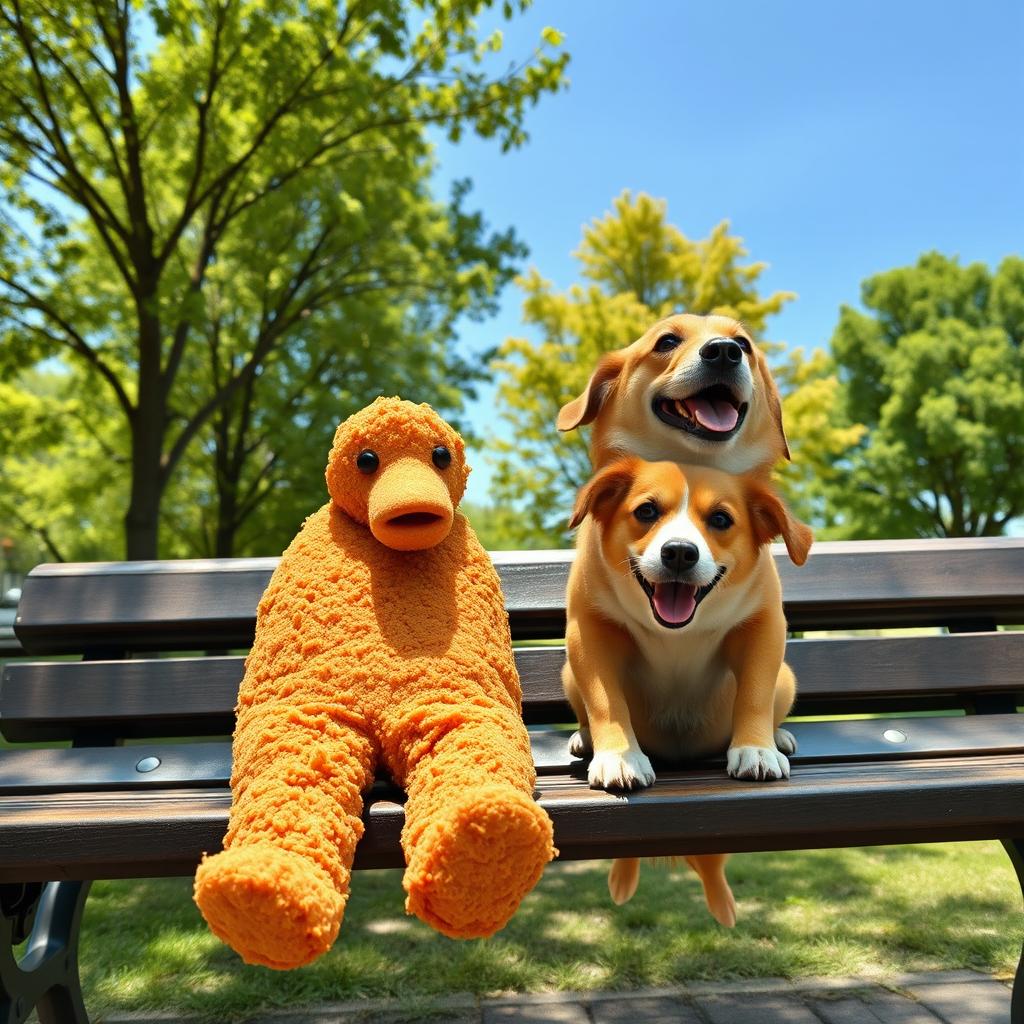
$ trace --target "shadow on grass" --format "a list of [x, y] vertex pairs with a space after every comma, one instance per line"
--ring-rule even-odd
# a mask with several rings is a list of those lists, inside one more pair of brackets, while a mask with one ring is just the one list
[[82, 946], [85, 993], [91, 1011], [173, 1009], [221, 1020], [238, 1019], [262, 1009], [325, 1001], [396, 996], [414, 1000], [462, 992], [481, 994], [552, 989], [623, 989], [695, 979], [871, 973], [968, 967], [1009, 974], [1015, 968], [1024, 932], [1017, 881], [999, 843], [966, 844], [737, 855], [728, 870], [740, 908], [736, 930], [721, 929], [707, 913], [698, 881], [687, 869], [644, 866], [637, 896], [622, 908], [612, 906], [606, 888], [607, 861], [553, 864], [503, 932], [489, 940], [456, 943], [404, 914], [400, 871], [358, 872], [336, 948], [309, 967], [288, 973], [250, 967], [210, 935], [191, 900], [190, 879], [97, 883], [87, 908]]

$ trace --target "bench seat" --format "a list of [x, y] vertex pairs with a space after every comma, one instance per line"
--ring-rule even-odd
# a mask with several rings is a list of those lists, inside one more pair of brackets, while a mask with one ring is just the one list
[[[561, 859], [776, 850], [983, 839], [1001, 839], [1024, 879], [1024, 631], [998, 628], [1024, 623], [1024, 539], [819, 543], [806, 566], [797, 570], [776, 550], [792, 632], [786, 655], [799, 680], [799, 700], [789, 727], [799, 741], [791, 780], [767, 784], [728, 779], [723, 761], [657, 765], [655, 786], [627, 796], [588, 789], [585, 763], [567, 753], [573, 717], [561, 691], [565, 588], [572, 552], [496, 553], [514, 637], [525, 644], [516, 651], [538, 777], [538, 798], [552, 818]], [[51, 882], [39, 903], [53, 949], [73, 951], [86, 884], [90, 879], [191, 875], [202, 853], [219, 850], [229, 812], [230, 741], [235, 700], [255, 622], [255, 609], [276, 559], [39, 566], [26, 580], [15, 628], [27, 660], [9, 661], [0, 676], [0, 731], [10, 746], [0, 751], [0, 901], [12, 942], [30, 925], [35, 882]], [[27, 983], [9, 959], [0, 963], [0, 1020], [22, 1020], [12, 1008], [39, 1000], [40, 1020], [86, 1020], [72, 956], [68, 967]], [[383, 777], [368, 794], [356, 868], [401, 866], [402, 795]], [[812, 631], [924, 627], [945, 627], [929, 635], [808, 636]], [[1024, 985], [1018, 973], [1011, 1020], [1024, 1024]]]

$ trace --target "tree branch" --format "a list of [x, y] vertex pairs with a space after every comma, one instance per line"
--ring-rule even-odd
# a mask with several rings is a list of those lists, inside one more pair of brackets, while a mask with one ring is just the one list
[[85, 340], [64, 317], [59, 314], [50, 304], [21, 285], [4, 275], [0, 275], [0, 282], [6, 285], [25, 297], [25, 302], [14, 302], [16, 308], [34, 309], [57, 324], [64, 333], [63, 337], [46, 331], [40, 326], [31, 324], [19, 318], [14, 318], [22, 327], [42, 335], [51, 341], [65, 346], [81, 356], [101, 374], [111, 387], [120, 405], [130, 419], [134, 416], [135, 409], [115, 372]]
[[46, 526], [37, 526], [24, 517], [13, 503], [4, 500], [3, 505], [8, 515], [13, 518], [25, 529], [39, 537], [56, 562], [63, 562], [67, 560], [52, 538]]

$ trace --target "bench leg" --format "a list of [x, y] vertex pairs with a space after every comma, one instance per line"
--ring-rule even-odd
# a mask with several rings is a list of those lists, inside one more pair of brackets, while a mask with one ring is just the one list
[[[1020, 958], [1013, 988], [1011, 1011], [1011, 1024], [1024, 1024], [1024, 949]], [[1024, 893], [1024, 839], [1003, 840], [1004, 846], [1017, 873], [1018, 879]]]
[[14, 957], [14, 947], [24, 939], [23, 929], [29, 914], [24, 905], [6, 906], [4, 916], [0, 918], [0, 1024], [23, 1024], [35, 1007], [41, 1024], [88, 1024], [78, 971], [78, 947], [81, 918], [90, 882], [48, 882], [43, 888], [34, 912], [34, 923], [20, 962]]

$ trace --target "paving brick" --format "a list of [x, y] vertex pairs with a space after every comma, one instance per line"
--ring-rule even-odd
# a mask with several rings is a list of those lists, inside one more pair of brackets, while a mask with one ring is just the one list
[[887, 983], [896, 988], [912, 990], [916, 985], [938, 983], [970, 983], [992, 981], [990, 976], [977, 971], [966, 969], [956, 970], [897, 974], [887, 977]]
[[864, 1000], [882, 1024], [941, 1024], [940, 1019], [924, 1006], [904, 995], [880, 989], [875, 989], [865, 994]]
[[821, 1024], [820, 1019], [800, 1000], [792, 996], [753, 993], [735, 996], [720, 995], [696, 998], [696, 1003], [712, 1024]]
[[858, 997], [844, 994], [840, 999], [809, 999], [808, 1005], [824, 1024], [878, 1024], [879, 1019], [865, 1002]]
[[594, 1024], [704, 1024], [694, 1008], [677, 998], [665, 997], [649, 998], [625, 998], [595, 1001], [589, 1005]]
[[1010, 1019], [1011, 991], [999, 982], [980, 975], [980, 980], [972, 980], [965, 982], [929, 982], [912, 986], [910, 990], [916, 998], [948, 1024], [1004, 1024]]
[[796, 991], [793, 982], [788, 979], [769, 977], [770, 978], [737, 979], [721, 982], [693, 982], [687, 984], [686, 989], [688, 994], [705, 996], [710, 995], [736, 995], [748, 993], [791, 993]]
[[590, 1018], [584, 1006], [578, 1003], [552, 1002], [531, 1002], [494, 1006], [487, 1005], [483, 1006], [483, 1024], [590, 1024]]

